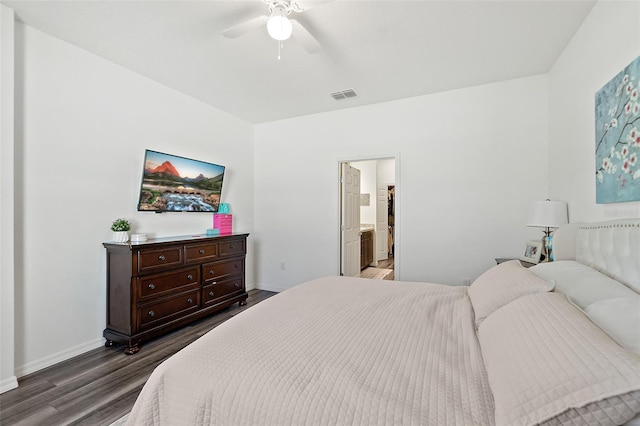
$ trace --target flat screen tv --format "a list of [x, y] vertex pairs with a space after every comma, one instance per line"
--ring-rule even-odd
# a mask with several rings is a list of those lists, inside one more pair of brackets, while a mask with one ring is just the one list
[[149, 150], [145, 150], [144, 167], [138, 206], [138, 211], [172, 212], [217, 212], [219, 207], [225, 167], [215, 164]]

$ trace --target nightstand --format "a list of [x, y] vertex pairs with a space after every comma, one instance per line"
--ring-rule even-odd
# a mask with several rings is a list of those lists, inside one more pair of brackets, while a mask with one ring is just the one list
[[495, 258], [495, 260], [497, 264], [501, 264], [501, 263], [513, 260], [519, 260], [522, 265], [523, 266], [527, 268], [528, 268], [535, 265], [534, 263], [527, 262], [519, 259], [513, 258]]

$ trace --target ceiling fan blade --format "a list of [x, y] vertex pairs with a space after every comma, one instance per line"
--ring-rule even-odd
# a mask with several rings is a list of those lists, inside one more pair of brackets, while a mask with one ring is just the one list
[[268, 18], [265, 14], [236, 25], [222, 32], [225, 37], [232, 38], [236, 38], [244, 34], [260, 27], [266, 24]]
[[301, 23], [294, 19], [291, 20], [293, 27], [293, 31], [292, 35], [303, 47], [309, 53], [315, 53], [321, 49], [321, 45], [309, 32]]
[[330, 2], [335, 0], [292, 0], [290, 3], [292, 10], [299, 13]]

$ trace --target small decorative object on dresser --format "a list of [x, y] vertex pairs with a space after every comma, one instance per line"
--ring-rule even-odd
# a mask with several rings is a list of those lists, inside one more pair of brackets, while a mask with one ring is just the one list
[[113, 241], [119, 243], [123, 243], [129, 241], [129, 236], [128, 232], [130, 229], [130, 224], [128, 220], [122, 218], [118, 218], [112, 223], [111, 228], [113, 232]]
[[125, 354], [138, 353], [140, 343], [182, 326], [227, 307], [236, 302], [244, 305], [248, 296], [245, 287], [245, 263], [247, 234], [234, 234], [227, 236], [210, 237], [205, 235], [158, 238], [131, 244], [104, 243], [107, 253], [107, 327], [102, 334], [106, 340], [105, 346], [111, 346], [115, 343], [126, 344]]
[[527, 262], [535, 264], [539, 263], [542, 250], [542, 241], [530, 240], [525, 245], [522, 256], [520, 258], [521, 261]]
[[213, 214], [213, 228], [218, 230], [220, 235], [228, 235], [232, 234], [232, 214], [218, 214]]

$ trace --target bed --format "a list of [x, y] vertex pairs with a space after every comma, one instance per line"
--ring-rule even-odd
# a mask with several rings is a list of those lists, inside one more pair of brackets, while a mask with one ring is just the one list
[[592, 224], [571, 224], [556, 231], [556, 262], [526, 269], [517, 260], [494, 266], [475, 280], [469, 288], [427, 283], [379, 281], [344, 277], [327, 277], [304, 283], [268, 299], [225, 322], [156, 368], [141, 392], [128, 419], [128, 424], [313, 425], [337, 424], [436, 425], [634, 424], [640, 412], [640, 323], [637, 316], [640, 297], [640, 219]]

